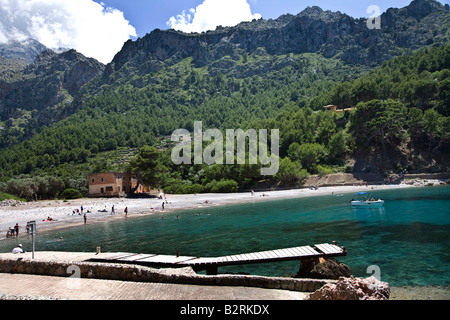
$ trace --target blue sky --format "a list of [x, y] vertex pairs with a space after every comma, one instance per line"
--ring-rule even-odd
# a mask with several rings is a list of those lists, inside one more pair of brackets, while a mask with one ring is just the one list
[[[307, 7], [316, 5], [325, 10], [338, 11], [348, 14], [356, 18], [372, 16], [367, 13], [367, 8], [371, 5], [378, 5], [383, 13], [390, 7], [400, 8], [409, 5], [412, 0], [319, 0], [311, 1], [303, 0], [247, 0], [253, 14], [259, 14], [265, 19], [275, 19], [281, 15], [286, 13], [297, 14]], [[113, 7], [123, 12], [125, 17], [136, 30], [139, 37], [143, 36], [156, 28], [165, 29], [169, 29], [167, 22], [170, 18], [190, 9], [195, 8], [204, 2], [204, 0], [105, 0], [97, 2], [103, 2], [105, 5]], [[442, 4], [449, 3], [449, 0], [440, 0]]]

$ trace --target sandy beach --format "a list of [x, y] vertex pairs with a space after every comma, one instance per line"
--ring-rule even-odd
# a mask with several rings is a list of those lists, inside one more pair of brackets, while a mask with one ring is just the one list
[[[364, 191], [372, 191], [414, 187], [409, 184], [391, 185], [345, 186], [321, 187], [315, 191], [308, 188], [287, 190], [249, 193], [213, 194], [176, 195], [166, 195], [167, 202], [162, 209], [163, 200], [156, 198], [135, 199], [125, 198], [87, 198], [67, 201], [59, 200], [47, 200], [9, 206], [0, 206], [0, 240], [6, 238], [6, 234], [9, 227], [13, 227], [18, 223], [20, 227], [19, 238], [26, 234], [26, 225], [28, 221], [35, 221], [38, 232], [53, 230], [81, 225], [84, 221], [81, 211], [82, 205], [84, 213], [87, 212], [87, 223], [90, 224], [115, 219], [125, 219], [124, 208], [128, 208], [128, 218], [136, 217], [148, 214], [166, 214], [171, 212], [202, 208], [252, 202], [267, 201], [332, 194], [349, 193]], [[113, 206], [116, 214], [110, 214]], [[49, 216], [54, 221], [46, 221]], [[78, 208], [80, 214], [75, 213]]]

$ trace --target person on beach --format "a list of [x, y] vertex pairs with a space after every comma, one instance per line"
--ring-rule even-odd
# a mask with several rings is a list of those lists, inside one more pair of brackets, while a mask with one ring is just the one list
[[85, 212], [84, 217], [84, 224], [86, 225], [87, 220], [87, 216]]
[[10, 232], [10, 236], [13, 237], [15, 234], [15, 229], [10, 227], [9, 228]]
[[127, 216], [128, 212], [128, 208], [126, 207], [124, 210], [125, 216]]
[[16, 223], [15, 227], [14, 227], [16, 235], [17, 238], [19, 234], [20, 225], [19, 227], [18, 223]]
[[165, 206], [164, 202], [162, 202], [162, 210], [164, 210], [164, 206]]
[[115, 214], [115, 211], [114, 206], [113, 204], [111, 211], [111, 215]]
[[24, 253], [24, 250], [22, 248], [22, 244], [20, 244], [12, 250], [12, 252], [13, 254]]

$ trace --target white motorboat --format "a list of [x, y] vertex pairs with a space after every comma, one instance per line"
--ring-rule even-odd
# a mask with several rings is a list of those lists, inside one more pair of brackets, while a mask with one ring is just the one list
[[358, 192], [360, 193], [355, 193], [358, 199], [353, 199], [351, 200], [351, 204], [352, 206], [371, 207], [380, 207], [384, 205], [384, 200], [380, 199], [376, 200], [372, 197], [370, 193], [366, 192]]

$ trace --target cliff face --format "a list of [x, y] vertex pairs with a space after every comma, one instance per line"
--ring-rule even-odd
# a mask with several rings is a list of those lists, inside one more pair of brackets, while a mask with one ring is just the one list
[[381, 16], [381, 29], [368, 29], [366, 19], [355, 19], [339, 12], [324, 11], [318, 7], [309, 7], [297, 15], [285, 15], [275, 20], [261, 20], [243, 23], [235, 27], [220, 28], [200, 34], [186, 34], [172, 30], [163, 31], [156, 30], [135, 42], [128, 41], [112, 62], [109, 71], [117, 70], [127, 63], [139, 65], [151, 61], [170, 61], [175, 63], [190, 56], [198, 66], [207, 65], [227, 55], [244, 52], [249, 53], [263, 47], [268, 54], [275, 55], [290, 53], [321, 53], [327, 58], [338, 56], [346, 63], [375, 66], [408, 50], [434, 44], [438, 45], [448, 42], [446, 35], [450, 19], [448, 8], [434, 0], [414, 0], [409, 6], [401, 9], [390, 9]]
[[[11, 130], [19, 137], [23, 135], [29, 135], [43, 125], [47, 125], [59, 121], [73, 113], [72, 102], [77, 97], [82, 86], [103, 72], [105, 66], [94, 59], [90, 59], [73, 50], [58, 54], [50, 50], [46, 50], [37, 56], [32, 64], [22, 66], [14, 71], [4, 70], [11, 72], [7, 80], [0, 80], [0, 121], [4, 121]], [[4, 64], [12, 61], [9, 59], [3, 59]]]

